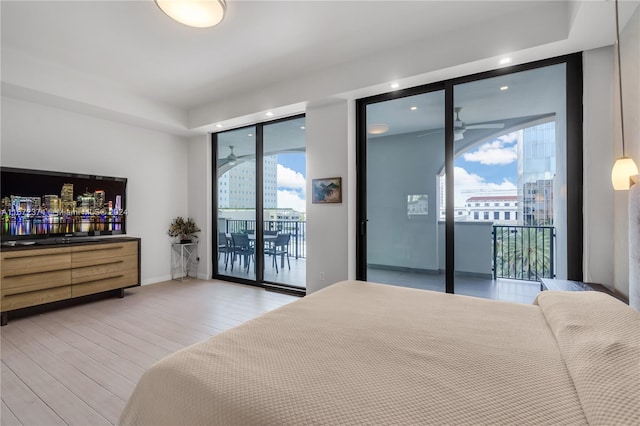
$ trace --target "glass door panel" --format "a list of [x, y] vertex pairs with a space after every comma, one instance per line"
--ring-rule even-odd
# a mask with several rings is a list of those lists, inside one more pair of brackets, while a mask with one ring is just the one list
[[265, 254], [264, 281], [306, 289], [306, 158], [305, 135], [305, 117], [299, 117], [263, 126], [263, 209]]
[[566, 257], [557, 257], [556, 245], [566, 247], [566, 199], [563, 190], [567, 185], [566, 162], [566, 65], [563, 63], [454, 86], [454, 109], [455, 293], [530, 303], [538, 292], [540, 278], [553, 276], [555, 272], [566, 275]]
[[218, 245], [217, 268], [218, 274], [256, 281], [255, 254], [256, 202], [256, 127], [246, 127], [240, 129], [217, 134], [217, 171], [218, 205], [217, 217], [218, 225]]
[[445, 153], [444, 148], [444, 91], [440, 90], [366, 105], [366, 280], [439, 291], [445, 291], [445, 248], [444, 199], [439, 178], [444, 168]]

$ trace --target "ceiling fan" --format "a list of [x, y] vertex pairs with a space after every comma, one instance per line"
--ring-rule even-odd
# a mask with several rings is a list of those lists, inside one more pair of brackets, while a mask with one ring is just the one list
[[[455, 107], [454, 111], [456, 115], [454, 122], [454, 141], [458, 141], [464, 139], [464, 133], [466, 130], [479, 129], [499, 129], [504, 128], [504, 123], [480, 123], [468, 124], [461, 120], [459, 116], [462, 107]], [[418, 135], [418, 137], [424, 136], [438, 132], [443, 131], [443, 129], [439, 129]]]
[[237, 157], [234, 153], [233, 148], [234, 150], [234, 146], [229, 145], [230, 150], [230, 154], [225, 158], [227, 164], [231, 165], [232, 166], [236, 164], [237, 162]]

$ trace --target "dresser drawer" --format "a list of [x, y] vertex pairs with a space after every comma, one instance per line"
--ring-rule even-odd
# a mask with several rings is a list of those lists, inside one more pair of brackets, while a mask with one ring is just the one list
[[138, 253], [138, 244], [134, 241], [129, 242], [123, 242], [72, 247], [71, 257], [72, 265], [74, 268], [93, 265], [106, 259], [125, 256], [133, 255], [137, 257]]
[[40, 290], [23, 293], [8, 295], [3, 294], [0, 300], [0, 310], [4, 312], [51, 302], [67, 299], [71, 297], [71, 286], [62, 286], [64, 287], [53, 288], [44, 290]]
[[1, 288], [2, 295], [15, 294], [58, 287], [71, 284], [71, 278], [72, 274], [70, 268], [65, 270], [42, 272], [31, 272], [26, 270], [22, 273], [15, 271], [7, 273], [3, 273]]
[[42, 249], [26, 250], [2, 252], [1, 254], [2, 277], [14, 275], [15, 271], [22, 272], [40, 272], [67, 269], [71, 268], [71, 254], [69, 246], [64, 248]]
[[74, 266], [71, 276], [72, 284], [80, 283], [106, 277], [113, 276], [120, 274], [124, 271], [135, 270], [137, 271], [138, 259], [136, 255], [130, 255], [128, 256], [123, 256], [96, 260], [89, 266], [80, 267]]
[[78, 297], [90, 294], [121, 288], [138, 284], [138, 273], [137, 269], [133, 269], [109, 274], [105, 274], [99, 277], [95, 276], [92, 280], [81, 283], [75, 284], [72, 287], [72, 292], [71, 297]]

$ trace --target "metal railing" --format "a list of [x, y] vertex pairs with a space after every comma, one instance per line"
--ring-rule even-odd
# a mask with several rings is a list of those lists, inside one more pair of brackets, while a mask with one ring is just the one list
[[555, 228], [551, 226], [511, 226], [493, 225], [493, 278], [506, 278], [533, 281], [537, 281], [541, 278], [551, 278], [555, 276], [554, 262]]
[[[306, 257], [306, 222], [302, 221], [288, 220], [277, 220], [273, 221], [264, 221], [264, 231], [276, 231], [279, 233], [290, 234], [291, 238], [289, 244], [289, 253], [297, 259]], [[224, 229], [227, 234], [232, 233], [255, 232], [256, 220], [243, 220], [225, 219]]]

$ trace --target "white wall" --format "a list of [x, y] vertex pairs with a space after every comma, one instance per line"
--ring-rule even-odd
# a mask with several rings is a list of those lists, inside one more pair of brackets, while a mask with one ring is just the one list
[[583, 279], [588, 282], [601, 283], [613, 287], [614, 279], [614, 225], [615, 221], [614, 208], [614, 193], [610, 178], [610, 168], [613, 163], [613, 141], [612, 137], [613, 121], [613, 107], [612, 103], [613, 89], [613, 50], [610, 46], [585, 52], [583, 56], [583, 100], [584, 108], [583, 171], [583, 198], [584, 238]]
[[2, 96], [2, 117], [0, 163], [5, 166], [123, 177], [128, 178], [127, 195], [128, 220], [127, 235], [142, 238], [141, 267], [142, 283], [146, 284], [170, 279], [170, 244], [172, 240], [166, 232], [173, 217], [188, 214], [188, 190], [187, 182], [188, 146], [185, 138], [92, 117], [85, 115], [14, 99]]
[[213, 218], [211, 205], [212, 187], [211, 169], [212, 165], [212, 149], [209, 135], [199, 135], [189, 139], [188, 146], [188, 185], [189, 189], [188, 198], [188, 216], [194, 219], [201, 231], [198, 235], [198, 248], [199, 256], [198, 277], [202, 279], [209, 279], [212, 274], [212, 267], [211, 256], [214, 251], [212, 246], [211, 227]]
[[[626, 155], [632, 157], [637, 165], [640, 165], [640, 41], [640, 7], [637, 7], [634, 14], [622, 31], [620, 39], [622, 80], [622, 93], [624, 116]], [[614, 249], [616, 262], [615, 267], [615, 289], [629, 296], [629, 240], [631, 236], [629, 232], [629, 191], [615, 191], [615, 245]], [[622, 155], [621, 149], [618, 98], [618, 86], [614, 84], [615, 126], [614, 130], [615, 138], [615, 159]]]
[[[316, 106], [310, 105], [306, 112], [307, 182], [307, 262], [307, 293], [312, 293], [330, 284], [349, 278], [349, 257], [353, 255], [350, 251], [350, 233], [354, 232], [348, 225], [349, 203], [355, 203], [355, 199], [347, 198], [348, 188], [356, 183], [349, 179], [348, 161], [349, 133], [350, 125], [353, 121], [347, 101], [342, 99]], [[341, 176], [343, 188], [343, 201], [339, 204], [311, 204], [311, 179]]]
[[[620, 136], [619, 103], [616, 61], [613, 46], [585, 51], [583, 65], [584, 81], [584, 281], [601, 283], [625, 295], [629, 296], [629, 230], [628, 191], [613, 191], [610, 178], [611, 169], [616, 158], [622, 155]], [[638, 78], [640, 74], [640, 8], [636, 8], [633, 16], [622, 31], [621, 39], [624, 113], [626, 154], [640, 164], [640, 82]]]

